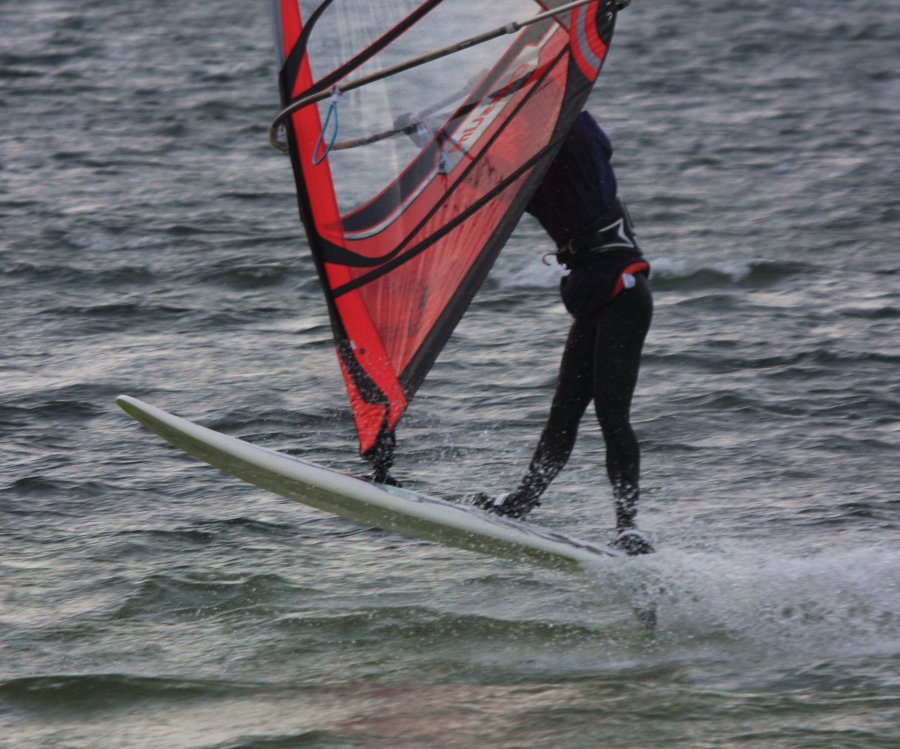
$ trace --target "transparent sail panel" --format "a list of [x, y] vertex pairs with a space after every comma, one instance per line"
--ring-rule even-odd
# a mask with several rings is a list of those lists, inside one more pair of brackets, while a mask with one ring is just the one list
[[[459, 106], [463, 105], [513, 42], [515, 36], [502, 37], [340, 95], [337, 105], [338, 126], [329, 160], [341, 214], [347, 215], [379, 194], [411, 164]], [[543, 11], [543, 4], [529, 0], [494, 0], [490, 2], [448, 1], [437, 6], [407, 32], [346, 77], [348, 81], [374, 73], [516, 20], [522, 20]], [[353, 1], [333, 3], [322, 15], [310, 36], [309, 53], [314, 80], [318, 80], [351, 59], [414, 11], [422, 3]], [[459, 132], [449, 132], [442, 168], [449, 169], [448, 157], [461, 156], [450, 140]], [[319, 104], [321, 122], [327, 121], [330, 99]], [[332, 133], [324, 133], [323, 150]], [[545, 32], [553, 22], [544, 23]], [[407, 132], [397, 132], [405, 124]]]

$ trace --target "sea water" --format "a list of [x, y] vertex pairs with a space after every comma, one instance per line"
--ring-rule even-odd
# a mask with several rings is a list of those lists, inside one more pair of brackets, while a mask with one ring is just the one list
[[[360, 528], [234, 481], [162, 444], [112, 405], [122, 391], [227, 433], [354, 473], [362, 472], [322, 299], [298, 220], [289, 162], [265, 145], [266, 125], [278, 108], [267, 5], [236, 0], [216, 3], [33, 0], [0, 3], [0, 218], [0, 445], [0, 748], [566, 747], [861, 747], [898, 746], [900, 410], [898, 147], [898, 5], [889, 0], [656, 3], [638, 0], [622, 14], [612, 52], [590, 107], [612, 136], [622, 196], [631, 208], [650, 261], [656, 308], [632, 415], [644, 449], [640, 524], [656, 538], [657, 555], [609, 563], [576, 575], [537, 569]], [[549, 244], [535, 223], [525, 218], [401, 424], [397, 472], [409, 486], [445, 497], [511, 488], [526, 466], [546, 413], [568, 322], [556, 290], [559, 272], [540, 261]], [[600, 430], [586, 417], [574, 456], [532, 518], [576, 536], [603, 541], [613, 522]], [[656, 630], [641, 626], [634, 609], [656, 605]]]

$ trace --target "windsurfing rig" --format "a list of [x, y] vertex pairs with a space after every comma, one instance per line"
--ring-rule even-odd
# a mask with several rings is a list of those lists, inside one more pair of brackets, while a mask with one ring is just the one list
[[[393, 444], [395, 427], [492, 266], [587, 99], [607, 55], [617, 15], [631, 0], [491, 0], [387, 0], [375, 4], [367, 0], [274, 0], [282, 108], [269, 129], [269, 143], [290, 153], [302, 220], [329, 311], [338, 359], [349, 397], [361, 453], [369, 459]], [[480, 19], [492, 30], [464, 38], [474, 19]], [[438, 47], [448, 36], [463, 40]]]

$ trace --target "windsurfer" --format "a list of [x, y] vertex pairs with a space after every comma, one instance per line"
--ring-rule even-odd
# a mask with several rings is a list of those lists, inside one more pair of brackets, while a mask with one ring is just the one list
[[516, 491], [495, 497], [479, 493], [473, 503], [495, 514], [521, 519], [540, 503], [541, 496], [566, 463], [573, 449], [580, 420], [592, 399], [606, 445], [606, 470], [612, 486], [618, 536], [614, 544], [632, 555], [653, 552], [652, 544], [635, 526], [639, 488], [640, 447], [630, 423], [630, 406], [638, 375], [642, 346], [651, 322], [653, 302], [647, 281], [649, 266], [641, 252], [627, 211], [617, 197], [617, 181], [610, 162], [612, 147], [605, 133], [587, 112], [582, 112], [527, 209], [542, 225], [557, 245], [556, 259], [570, 270], [560, 283], [563, 302], [574, 319], [564, 350], [559, 376], [548, 419], [529, 466]]

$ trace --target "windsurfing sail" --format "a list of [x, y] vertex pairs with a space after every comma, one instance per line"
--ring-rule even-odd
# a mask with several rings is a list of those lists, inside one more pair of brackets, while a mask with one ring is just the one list
[[[392, 432], [491, 267], [586, 100], [608, 51], [617, 11], [628, 2], [545, 0], [273, 0], [281, 65], [280, 80], [286, 147], [292, 159], [301, 216], [328, 306], [338, 356], [363, 454], [370, 454], [383, 436]], [[472, 31], [496, 29], [498, 33], [473, 39]], [[430, 54], [451, 44], [453, 53]], [[511, 23], [544, 15], [537, 23]]]

